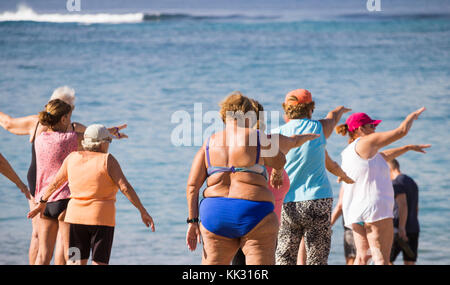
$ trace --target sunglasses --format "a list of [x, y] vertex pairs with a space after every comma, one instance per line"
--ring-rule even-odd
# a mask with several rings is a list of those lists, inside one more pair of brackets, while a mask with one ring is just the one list
[[377, 126], [374, 124], [367, 124], [363, 126], [365, 127], [369, 127], [373, 129], [375, 129]]

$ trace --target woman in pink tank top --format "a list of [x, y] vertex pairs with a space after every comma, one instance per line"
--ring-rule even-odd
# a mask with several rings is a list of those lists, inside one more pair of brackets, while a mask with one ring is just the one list
[[[78, 150], [78, 136], [70, 123], [71, 121], [72, 107], [60, 99], [56, 99], [48, 102], [44, 110], [39, 113], [39, 123], [48, 127], [47, 131], [43, 132], [35, 138], [36, 161], [37, 168], [36, 173], [36, 185], [35, 198], [36, 202], [41, 202], [43, 191], [52, 181], [62, 164], [65, 158], [72, 152]], [[46, 208], [39, 221], [38, 232], [39, 248], [36, 260], [36, 264], [50, 264], [58, 236], [58, 244], [55, 255], [55, 264], [65, 264], [67, 259], [68, 246], [69, 226], [64, 221], [65, 210], [69, 201], [70, 191], [67, 183], [65, 183], [48, 199]]]

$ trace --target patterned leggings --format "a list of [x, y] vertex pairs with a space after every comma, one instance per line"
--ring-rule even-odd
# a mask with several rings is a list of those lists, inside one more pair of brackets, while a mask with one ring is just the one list
[[281, 223], [278, 236], [278, 244], [276, 252], [276, 265], [296, 265], [300, 242], [302, 237], [304, 237], [307, 258], [306, 265], [326, 265], [328, 261], [328, 256], [330, 251], [331, 239], [331, 225], [330, 225], [333, 200], [332, 198], [312, 200], [298, 202], [291, 202], [283, 204], [281, 219]]

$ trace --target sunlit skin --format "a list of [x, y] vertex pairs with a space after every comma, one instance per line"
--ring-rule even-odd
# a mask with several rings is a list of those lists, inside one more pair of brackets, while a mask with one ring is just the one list
[[[375, 264], [389, 264], [389, 257], [393, 239], [393, 222], [392, 218], [388, 218], [371, 223], [365, 223], [364, 225], [354, 224], [352, 225], [357, 253], [355, 264], [366, 264], [370, 256], [367, 254], [369, 247], [373, 256], [371, 256]], [[407, 135], [414, 121], [425, 111], [424, 106], [408, 115], [399, 127], [389, 131], [381, 132], [376, 132], [376, 126], [372, 124], [367, 124], [359, 127], [355, 130], [356, 134], [356, 138], [361, 138], [356, 145], [356, 151], [359, 156], [364, 159], [369, 159], [375, 156], [381, 148], [385, 147], [402, 138]], [[432, 145], [425, 144], [423, 145], [410, 145], [381, 151], [380, 153], [387, 162], [401, 155], [410, 150], [418, 152], [425, 153], [425, 149]]]
[[[0, 126], [10, 133], [17, 135], [28, 135], [31, 144], [37, 136], [44, 132], [48, 131], [48, 127], [38, 123], [39, 119], [38, 115], [32, 115], [14, 118], [0, 111]], [[39, 244], [38, 237], [39, 216], [32, 219], [32, 231], [29, 249], [29, 264], [35, 264], [38, 253]], [[71, 115], [69, 119], [67, 131], [75, 131], [78, 135], [79, 149], [81, 149], [81, 141], [86, 128], [83, 124], [76, 122], [71, 123]], [[126, 123], [116, 127], [112, 127], [108, 129], [113, 136], [118, 139], [127, 138], [129, 137], [120, 131], [127, 127]], [[37, 205], [33, 198], [28, 200], [30, 211]], [[57, 244], [58, 252], [61, 252], [60, 247], [60, 243]], [[72, 113], [76, 107], [72, 106]]]
[[[117, 186], [128, 199], [140, 212], [142, 221], [146, 227], [150, 227], [153, 232], [155, 231], [155, 226], [153, 220], [144, 207], [135, 191], [124, 175], [117, 160], [110, 154], [107, 167], [108, 173]], [[56, 175], [54, 179], [44, 191], [42, 199], [45, 200], [49, 198], [61, 185], [68, 181], [69, 174], [66, 167], [67, 163], [63, 163], [63, 164]], [[30, 211], [27, 216], [29, 218], [33, 218], [38, 215], [42, 215], [47, 203], [40, 203]], [[102, 142], [98, 151], [102, 153], [108, 153], [109, 146], [109, 142]], [[93, 261], [93, 265], [105, 265], [104, 263]], [[87, 264], [87, 259], [80, 260], [81, 265]], [[74, 265], [78, 263], [69, 262], [68, 265]]]

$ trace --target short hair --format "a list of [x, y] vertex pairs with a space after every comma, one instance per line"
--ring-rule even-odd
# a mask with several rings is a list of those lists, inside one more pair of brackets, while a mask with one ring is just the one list
[[244, 96], [241, 92], [237, 91], [235, 91], [226, 97], [219, 105], [221, 107], [220, 112], [221, 117], [224, 123], [225, 121], [226, 123], [227, 112], [231, 112], [233, 114], [240, 115], [238, 114], [244, 115], [248, 112], [250, 111], [254, 111], [254, 109], [252, 103], [248, 97]]
[[391, 168], [395, 170], [400, 170], [400, 165], [397, 159], [393, 159], [388, 162]]
[[82, 140], [81, 143], [84, 150], [94, 152], [99, 152], [100, 150], [101, 144], [104, 142], [87, 142], [84, 140]]
[[308, 103], [302, 103], [295, 105], [288, 105], [284, 103], [281, 103], [287, 118], [292, 119], [296, 119], [309, 118], [310, 111], [314, 111], [315, 105], [315, 103], [316, 102], [312, 101]]
[[264, 122], [260, 120], [263, 120], [264, 119], [260, 117], [261, 113], [259, 112], [264, 112], [264, 109], [262, 105], [257, 100], [250, 98], [253, 108], [256, 113], [256, 117], [257, 121], [255, 126], [256, 128], [261, 130], [264, 131], [266, 127]]
[[50, 101], [55, 99], [59, 99], [70, 105], [72, 108], [73, 109], [75, 105], [75, 91], [73, 88], [66, 86], [63, 86], [56, 88], [53, 92], [49, 100]]

